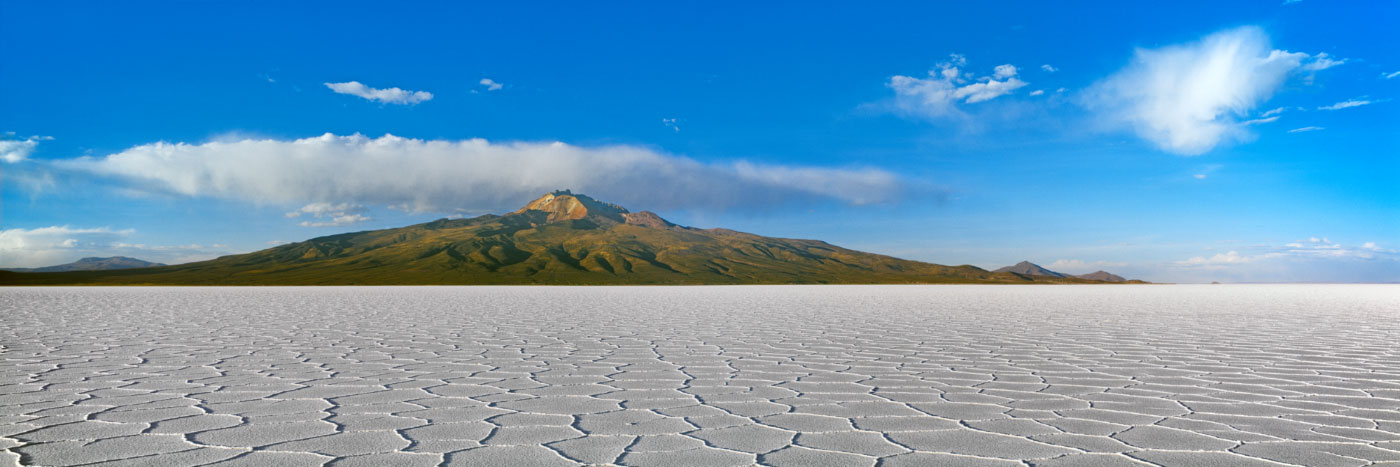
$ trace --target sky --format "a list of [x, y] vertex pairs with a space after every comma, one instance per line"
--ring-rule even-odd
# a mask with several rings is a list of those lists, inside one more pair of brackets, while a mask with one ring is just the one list
[[93, 256], [121, 255], [167, 263], [195, 261], [329, 235], [513, 210], [549, 190], [568, 189], [698, 228], [725, 227], [769, 236], [820, 239], [845, 247], [930, 262], [995, 268], [1026, 260], [1069, 274], [1101, 270], [1158, 282], [1400, 282], [1400, 20], [1400, 2], [1249, 1], [1231, 2], [1014, 2], [999, 4], [749, 2], [408, 4], [395, 7], [355, 2], [0, 2], [0, 267], [37, 267]]

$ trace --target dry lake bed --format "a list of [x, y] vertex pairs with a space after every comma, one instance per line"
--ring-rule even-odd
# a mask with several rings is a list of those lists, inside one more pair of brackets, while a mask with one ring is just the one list
[[1400, 462], [1400, 286], [1151, 286], [815, 286], [681, 287], [0, 288], [0, 464], [65, 465], [429, 466], [434, 465], [880, 466], [1377, 465]]

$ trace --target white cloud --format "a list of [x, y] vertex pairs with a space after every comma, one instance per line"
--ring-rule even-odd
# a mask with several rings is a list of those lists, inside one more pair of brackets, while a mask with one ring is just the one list
[[1031, 96], [1039, 96], [1044, 94], [1044, 90], [1035, 90], [1028, 94]]
[[487, 91], [496, 91], [502, 89], [504, 85], [493, 80], [488, 78], [484, 78], [479, 81], [479, 85], [486, 86]]
[[13, 132], [6, 132], [4, 137], [0, 137], [0, 161], [8, 163], [16, 163], [27, 159], [33, 152], [41, 141], [53, 140], [53, 137], [41, 136], [32, 136], [22, 139], [9, 139], [15, 136]]
[[1390, 245], [1382, 245], [1374, 241], [1368, 241], [1353, 245], [1336, 242], [1324, 236], [1317, 236], [1284, 243], [1234, 244], [1226, 253], [1202, 255], [1179, 261], [1140, 265], [1130, 268], [1124, 268], [1126, 272], [1155, 281], [1182, 282], [1400, 282], [1400, 253]]
[[1013, 77], [1017, 75], [1018, 71], [1016, 67], [1010, 64], [1004, 64], [995, 67], [993, 77], [995, 79], [1005, 79]]
[[1192, 176], [1194, 178], [1198, 180], [1203, 180], [1209, 177], [1210, 175], [1224, 167], [1222, 164], [1206, 164], [1198, 168]]
[[1323, 130], [1326, 128], [1314, 126], [1307, 126], [1293, 129], [1288, 131], [1290, 133], [1297, 133], [1317, 131]]
[[1396, 256], [1394, 250], [1383, 249], [1374, 242], [1367, 242], [1358, 247], [1343, 246], [1326, 238], [1318, 238], [1314, 236], [1301, 242], [1290, 242], [1280, 246], [1262, 245], [1250, 246], [1250, 253], [1243, 254], [1233, 250], [1227, 253], [1220, 253], [1210, 257], [1198, 256], [1182, 261], [1176, 261], [1176, 266], [1210, 268], [1223, 268], [1237, 264], [1256, 263], [1260, 261], [1283, 260], [1367, 260], [1400, 261], [1400, 256]]
[[1272, 49], [1267, 35], [1258, 27], [1244, 27], [1211, 34], [1196, 42], [1153, 49], [1138, 49], [1130, 65], [1094, 86], [1086, 96], [1086, 104], [1101, 112], [1107, 123], [1131, 127], [1136, 133], [1166, 151], [1183, 155], [1202, 154], [1225, 142], [1245, 140], [1251, 137], [1239, 120], [1274, 93], [1292, 71], [1298, 68], [1309, 55]]
[[1053, 73], [1058, 71], [1058, 69], [1048, 64], [1043, 64], [1040, 68], [1045, 71], [1048, 72]]
[[965, 102], [970, 103], [982, 102], [993, 99], [1000, 96], [1008, 94], [1017, 89], [1028, 84], [1013, 77], [1010, 77], [1003, 81], [997, 81], [993, 79], [981, 82], [971, 84], [958, 88], [954, 93], [955, 98], [965, 98]]
[[337, 83], [326, 82], [325, 85], [336, 93], [352, 95], [373, 101], [393, 104], [412, 105], [433, 99], [433, 94], [425, 91], [408, 91], [396, 87], [384, 89], [378, 89], [367, 86], [357, 81]]
[[366, 206], [350, 203], [341, 203], [335, 204], [324, 202], [317, 202], [308, 204], [294, 211], [288, 212], [284, 215], [289, 218], [297, 218], [304, 214], [307, 214], [318, 218], [344, 215], [348, 213], [361, 213], [367, 210]]
[[326, 221], [302, 221], [299, 225], [305, 227], [336, 227], [350, 225], [373, 220], [366, 216], [358, 214], [345, 214], [334, 216]]
[[1277, 116], [1271, 116], [1273, 117], [1262, 118], [1247, 120], [1241, 123], [1241, 125], [1249, 126], [1254, 125], [1264, 124], [1271, 123], [1278, 120], [1281, 117]]
[[362, 214], [368, 211], [367, 207], [359, 204], [349, 203], [339, 203], [318, 202], [308, 204], [299, 209], [285, 214], [286, 218], [298, 218], [304, 214], [317, 219], [330, 219], [325, 221], [304, 221], [299, 224], [304, 227], [328, 227], [349, 225], [369, 221], [373, 219]]
[[1221, 265], [1246, 263], [1254, 260], [1255, 258], [1243, 256], [1236, 251], [1228, 251], [1230, 252], [1213, 255], [1209, 257], [1199, 256], [1182, 261], [1178, 261], [1177, 264], [1185, 266], [1218, 267]]
[[1263, 114], [1258, 115], [1263, 118], [1267, 118], [1273, 116], [1281, 114], [1287, 109], [1283, 107], [1279, 107], [1274, 109], [1261, 113]]
[[662, 121], [665, 126], [672, 129], [676, 132], [680, 131], [676, 118], [663, 118]]
[[123, 179], [127, 189], [195, 197], [223, 198], [266, 204], [347, 203], [395, 206], [414, 211], [451, 212], [513, 209], [544, 192], [567, 188], [636, 209], [664, 209], [760, 207], [786, 202], [832, 200], [855, 204], [877, 203], [892, 200], [903, 190], [903, 181], [891, 172], [870, 168], [834, 168], [768, 165], [747, 162], [707, 163], [633, 146], [582, 147], [556, 142], [516, 142], [494, 143], [483, 140], [420, 140], [387, 135], [379, 138], [329, 135], [295, 140], [251, 139], [194, 144], [162, 142], [137, 146], [105, 157], [86, 157], [55, 162], [55, 167]]
[[896, 93], [894, 105], [902, 112], [927, 118], [938, 118], [962, 114], [957, 107], [957, 102], [974, 103], [987, 101], [1010, 93], [1029, 84], [1015, 77], [1018, 69], [1009, 64], [997, 66], [992, 76], [983, 76], [968, 84], [969, 74], [964, 75], [958, 67], [966, 65], [966, 59], [960, 55], [954, 54], [949, 61], [938, 64], [936, 69], [929, 70], [926, 79], [901, 75], [892, 76], [887, 84]]
[[1363, 99], [1349, 99], [1351, 100], [1342, 101], [1331, 105], [1318, 107], [1318, 110], [1337, 110], [1368, 105], [1376, 102], [1374, 101]]
[[1348, 59], [1332, 60], [1327, 53], [1319, 53], [1310, 57], [1310, 61], [1302, 65], [1302, 69], [1306, 71], [1319, 71], [1334, 67], [1346, 63]]
[[1395, 71], [1397, 72], [1393, 72], [1386, 74], [1383, 75], [1385, 79], [1393, 79], [1399, 77], [1400, 77], [1400, 71]]

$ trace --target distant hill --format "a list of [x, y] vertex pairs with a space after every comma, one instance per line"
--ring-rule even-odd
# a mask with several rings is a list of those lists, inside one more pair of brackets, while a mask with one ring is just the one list
[[123, 256], [116, 256], [112, 257], [87, 257], [71, 263], [37, 268], [7, 268], [8, 271], [45, 273], [52, 272], [89, 271], [117, 270], [163, 266], [164, 264], [151, 262]]
[[1126, 278], [1102, 270], [1087, 274], [1071, 275], [1050, 270], [1028, 261], [1023, 261], [1014, 265], [1001, 268], [992, 271], [998, 273], [1007, 273], [1030, 277], [1067, 278], [1074, 278], [1098, 282], [1107, 282], [1120, 283], [1124, 282], [1145, 283], [1141, 281], [1124, 279]]
[[676, 225], [649, 211], [636, 212], [565, 190], [546, 194], [512, 213], [463, 219], [445, 219], [399, 228], [332, 235], [253, 252], [194, 263], [126, 271], [96, 271], [44, 274], [0, 273], [0, 284], [342, 285], [365, 284], [701, 284], [904, 283], [1098, 283], [1074, 277], [1021, 275], [988, 271], [972, 266], [946, 266], [851, 250], [816, 240], [773, 238], [724, 229], [699, 229]]
[[1033, 276], [1038, 276], [1062, 278], [1071, 277], [1068, 275], [1049, 270], [1028, 261], [1023, 261], [1014, 265], [1001, 268], [992, 271], [1000, 273], [1012, 273]]
[[1128, 281], [1124, 277], [1104, 271], [1100, 270], [1092, 273], [1076, 275], [1073, 277], [1090, 280], [1108, 282], [1124, 282]]

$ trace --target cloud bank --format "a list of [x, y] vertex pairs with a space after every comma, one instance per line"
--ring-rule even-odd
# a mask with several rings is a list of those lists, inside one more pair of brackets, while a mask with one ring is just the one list
[[[86, 157], [54, 162], [57, 167], [118, 179], [125, 188], [180, 196], [230, 199], [262, 204], [307, 205], [294, 213], [331, 219], [359, 213], [340, 203], [379, 205], [420, 212], [477, 212], [513, 209], [544, 192], [565, 188], [638, 209], [752, 208], [797, 201], [835, 201], [858, 205], [891, 201], [904, 189], [895, 173], [872, 168], [837, 168], [767, 165], [748, 162], [707, 163], [633, 146], [580, 147], [558, 142], [518, 142], [494, 143], [481, 139], [459, 140], [420, 140], [387, 135], [375, 139], [361, 135], [340, 136], [331, 134], [296, 140], [252, 139], [195, 144], [162, 142], [142, 145], [103, 157]], [[361, 219], [345, 218], [340, 222], [353, 222]]]
[[1166, 151], [1182, 155], [1199, 155], [1227, 142], [1246, 140], [1252, 137], [1241, 120], [1245, 120], [1256, 106], [1268, 100], [1294, 70], [1317, 71], [1341, 64], [1344, 60], [1333, 60], [1325, 54], [1311, 55], [1272, 49], [1267, 35], [1259, 27], [1242, 27], [1212, 34], [1196, 42], [1155, 49], [1139, 49], [1129, 65], [1091, 88], [1086, 95], [1086, 103], [1090, 108], [1101, 111], [1110, 124], [1130, 127], [1139, 135]]
[[1207, 256], [1198, 256], [1164, 265], [1163, 272], [1191, 281], [1204, 282], [1212, 280], [1255, 282], [1335, 282], [1400, 281], [1400, 252], [1373, 242], [1365, 242], [1359, 245], [1344, 245], [1325, 238], [1312, 237], [1307, 239], [1280, 245], [1253, 245]]
[[327, 82], [323, 84], [336, 93], [352, 95], [373, 101], [392, 104], [411, 105], [431, 100], [434, 96], [430, 93], [425, 91], [408, 91], [396, 87], [384, 89], [378, 89], [367, 86], [357, 81], [337, 83]]
[[130, 229], [116, 230], [107, 227], [91, 228], [74, 228], [67, 226], [52, 226], [30, 229], [21, 228], [0, 230], [0, 267], [13, 268], [34, 268], [68, 263], [87, 256], [107, 256], [122, 255], [150, 261], [173, 264], [214, 258], [228, 251], [221, 245], [207, 246], [197, 245], [155, 246], [126, 241], [136, 232]]

